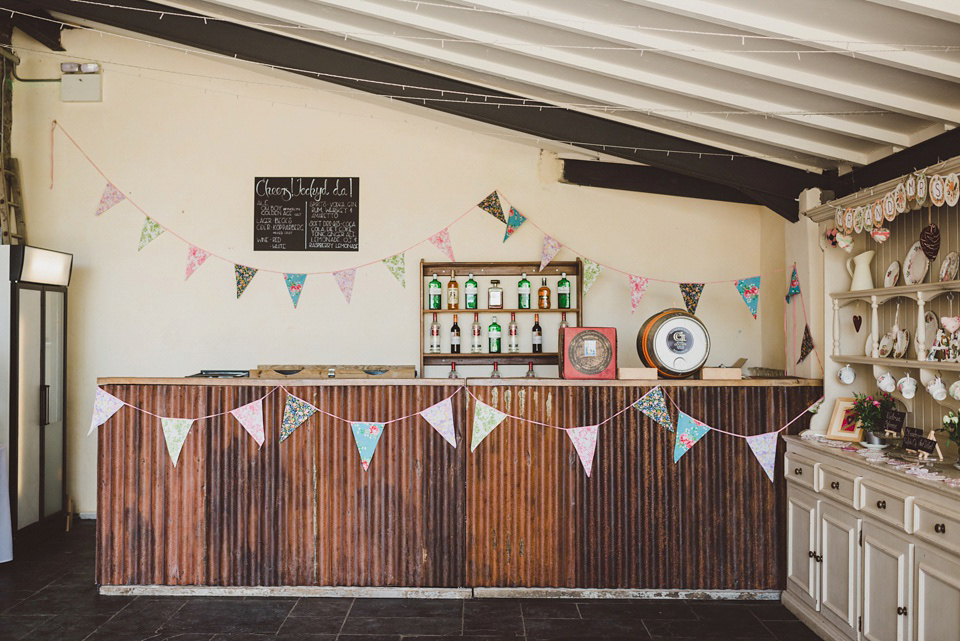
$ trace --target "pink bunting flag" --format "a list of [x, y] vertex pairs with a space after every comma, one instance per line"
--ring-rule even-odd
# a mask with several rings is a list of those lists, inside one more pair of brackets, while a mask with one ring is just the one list
[[430, 242], [449, 258], [452, 262], [455, 260], [450, 237], [448, 230], [446, 228], [429, 238]]
[[598, 425], [564, 429], [573, 443], [588, 478], [591, 476], [593, 462], [598, 435]]
[[356, 269], [352, 268], [334, 272], [333, 276], [337, 283], [348, 304], [351, 302], [352, 292], [354, 285], [356, 273]]
[[770, 481], [774, 482], [774, 470], [776, 462], [776, 454], [778, 442], [779, 432], [772, 432], [749, 437], [746, 440], [756, 458], [763, 468]]
[[102, 389], [97, 387], [92, 421], [87, 435], [89, 436], [98, 427], [104, 423], [125, 404], [122, 400], [106, 392]]
[[240, 423], [250, 436], [252, 436], [257, 443], [261, 448], [265, 440], [263, 416], [263, 399], [258, 400], [232, 410], [230, 412]]
[[642, 277], [630, 275], [629, 279], [631, 290], [631, 299], [632, 313], [635, 312], [640, 301], [646, 292], [649, 283], [649, 279]]
[[100, 200], [96, 215], [100, 215], [119, 203], [126, 199], [125, 195], [120, 192], [112, 183], [108, 183], [105, 188]]
[[185, 280], [189, 279], [196, 269], [200, 267], [206, 260], [209, 256], [209, 253], [202, 249], [191, 245], [188, 250]]
[[542, 271], [546, 265], [550, 263], [560, 250], [561, 246], [559, 242], [549, 236], [545, 236], [543, 242], [541, 254], [541, 259], [540, 270]]
[[447, 442], [455, 448], [457, 447], [456, 434], [453, 415], [451, 398], [446, 399], [433, 405], [420, 412], [420, 414]]

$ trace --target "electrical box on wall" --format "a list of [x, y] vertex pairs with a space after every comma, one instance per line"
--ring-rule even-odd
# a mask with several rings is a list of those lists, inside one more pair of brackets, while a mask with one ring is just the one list
[[61, 79], [61, 102], [102, 102], [102, 74], [96, 73], [83, 73], [81, 74], [64, 74]]

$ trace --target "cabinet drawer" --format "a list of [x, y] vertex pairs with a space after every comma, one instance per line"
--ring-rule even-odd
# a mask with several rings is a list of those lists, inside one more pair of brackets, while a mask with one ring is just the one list
[[818, 479], [817, 488], [819, 493], [850, 507], [856, 507], [857, 494], [861, 477], [825, 464], [820, 464], [818, 471]]
[[960, 514], [955, 513], [917, 500], [913, 507], [913, 523], [915, 536], [938, 546], [954, 554], [960, 553]]
[[906, 497], [894, 490], [869, 480], [863, 480], [860, 485], [859, 509], [894, 527], [909, 532], [909, 524], [912, 520], [908, 514], [909, 509], [912, 503], [912, 497]]
[[789, 453], [785, 455], [784, 475], [787, 480], [815, 491], [815, 473], [820, 464], [799, 455]]

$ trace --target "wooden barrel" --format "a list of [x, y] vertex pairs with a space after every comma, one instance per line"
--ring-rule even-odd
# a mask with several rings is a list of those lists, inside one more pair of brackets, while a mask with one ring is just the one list
[[661, 376], [668, 378], [685, 378], [693, 375], [702, 368], [709, 354], [710, 348], [710, 337], [705, 325], [693, 315], [681, 309], [668, 309], [650, 317], [642, 326], [637, 337], [638, 354], [646, 366], [656, 368]]

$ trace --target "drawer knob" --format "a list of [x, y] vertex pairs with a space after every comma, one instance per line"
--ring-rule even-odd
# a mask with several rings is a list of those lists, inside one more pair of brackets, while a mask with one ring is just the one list
[[822, 563], [823, 559], [823, 556], [821, 555], [816, 555], [814, 558], [817, 563]]
[[907, 608], [905, 607], [898, 607], [897, 610], [897, 614], [901, 616], [905, 616], [907, 613]]
[[945, 534], [946, 529], [945, 528], [945, 524], [943, 523], [938, 523], [934, 525], [934, 530], [936, 533]]
[[878, 500], [876, 505], [878, 509], [886, 509], [886, 504], [885, 500]]
[[840, 483], [837, 481], [833, 481], [830, 485], [831, 489], [838, 490], [840, 489]]
[[794, 469], [794, 474], [797, 475], [802, 475], [803, 471], [802, 468], [798, 467]]
[[811, 558], [815, 558], [815, 556], [816, 556], [814, 551], [809, 551], [808, 553], [808, 557]]

